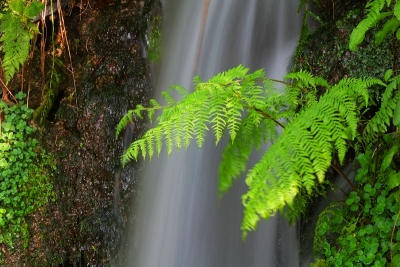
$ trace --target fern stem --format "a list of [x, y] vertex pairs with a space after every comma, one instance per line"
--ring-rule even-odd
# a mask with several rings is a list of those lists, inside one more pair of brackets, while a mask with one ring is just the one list
[[268, 114], [262, 110], [258, 108], [254, 107], [252, 107], [253, 109], [259, 113], [264, 117], [271, 120], [282, 128], [283, 128], [284, 130], [285, 126]]
[[[17, 99], [14, 96], [10, 90], [7, 86], [2, 77], [0, 77], [0, 81], [3, 93], [2, 100], [8, 103], [8, 104], [12, 104], [8, 97], [8, 94], [12, 97], [15, 102], [18, 103]], [[2, 70], [1, 73], [4, 78], [3, 72]]]
[[351, 187], [354, 191], [358, 191], [358, 190], [354, 183], [352, 183], [350, 179], [343, 171], [334, 161], [331, 166], [340, 176], [342, 176]]
[[[256, 107], [252, 106], [248, 107], [252, 109], [253, 109], [263, 116], [264, 117], [271, 120], [281, 127], [281, 128], [285, 128], [285, 126], [275, 119], [270, 115], [262, 110]], [[235, 90], [233, 90], [233, 93], [240, 99], [242, 99], [242, 97], [240, 93]]]
[[288, 86], [292, 86], [292, 84], [288, 82], [280, 80], [270, 78], [266, 78], [269, 80], [274, 82], [283, 84]]
[[392, 250], [393, 244], [393, 239], [397, 223], [399, 218], [400, 212], [400, 210], [399, 210], [396, 217], [395, 222], [394, 222], [391, 234], [390, 245], [390, 254], [391, 262], [393, 262], [393, 254]]

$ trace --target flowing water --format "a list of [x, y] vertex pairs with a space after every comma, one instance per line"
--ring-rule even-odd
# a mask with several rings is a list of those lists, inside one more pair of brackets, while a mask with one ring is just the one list
[[[241, 239], [240, 226], [242, 215], [241, 195], [246, 189], [243, 181], [238, 182], [220, 201], [217, 197], [217, 170], [220, 157], [220, 149], [215, 147], [213, 141], [210, 139], [200, 151], [193, 145], [186, 151], [174, 153], [168, 158], [164, 155], [159, 158], [146, 163], [146, 170], [139, 189], [140, 193], [138, 201], [136, 224], [130, 238], [127, 260], [131, 266], [142, 267], [239, 267], [272, 266], [299, 266], [298, 245], [295, 229], [287, 226], [286, 222], [278, 217], [274, 217], [267, 222], [261, 222], [256, 232], [250, 233], [245, 243]], [[265, 68], [270, 78], [282, 78], [287, 69], [298, 38], [301, 17], [297, 13], [297, 0], [211, 0], [207, 12], [202, 12], [207, 1], [193, 0], [166, 0], [163, 7], [164, 19], [163, 34], [164, 38], [163, 57], [160, 67], [154, 74], [157, 91], [166, 89], [170, 84], [181, 84], [190, 89], [193, 74], [199, 74], [204, 80], [219, 72], [240, 64], [247, 66], [252, 69]]]

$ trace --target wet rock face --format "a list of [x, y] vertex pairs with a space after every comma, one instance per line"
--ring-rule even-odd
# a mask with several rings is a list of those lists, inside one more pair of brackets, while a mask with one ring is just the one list
[[115, 126], [129, 108], [133, 108], [136, 104], [146, 102], [151, 94], [151, 87], [148, 63], [146, 56], [146, 44], [144, 36], [148, 23], [151, 19], [156, 1], [110, 0], [108, 1], [92, 1], [83, 7], [73, 6], [65, 20], [71, 46], [72, 62], [75, 72], [76, 90], [71, 77], [65, 78], [65, 86], [54, 111], [54, 115], [47, 127], [43, 138], [48, 150], [55, 156], [58, 168], [55, 181], [58, 198], [50, 207], [46, 226], [41, 229], [49, 240], [41, 240], [31, 255], [35, 262], [58, 263], [65, 265], [85, 264], [98, 265], [107, 264], [115, 254], [130, 211], [130, 199], [135, 195], [135, 174], [140, 166], [121, 167], [120, 160], [124, 147], [128, 145], [132, 134], [141, 134], [144, 125], [138, 121], [126, 132], [126, 136], [115, 140]]

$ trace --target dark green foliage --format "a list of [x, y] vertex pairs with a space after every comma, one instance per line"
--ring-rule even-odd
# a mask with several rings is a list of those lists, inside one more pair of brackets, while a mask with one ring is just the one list
[[[321, 74], [331, 80], [345, 76], [356, 77], [373, 76], [383, 78], [385, 83], [369, 88], [369, 107], [360, 113], [361, 118], [358, 124], [359, 134], [354, 141], [355, 152], [361, 166], [357, 173], [355, 191], [351, 192], [343, 202], [334, 202], [320, 214], [314, 237], [314, 252], [317, 259], [313, 266], [400, 266], [400, 234], [398, 230], [400, 209], [399, 147], [397, 131], [400, 121], [400, 110], [399, 81], [396, 59], [396, 34], [398, 37], [400, 1], [377, 1], [368, 1], [367, 10], [368, 16], [353, 31], [352, 26], [359, 16], [359, 10], [351, 10], [346, 17], [337, 21], [335, 27], [324, 25], [303, 42], [306, 51], [301, 51], [297, 57], [297, 68], [304, 67], [314, 73]], [[348, 51], [347, 37], [352, 30], [350, 49], [355, 51]], [[323, 39], [321, 48], [318, 43]], [[385, 71], [391, 67], [395, 70]], [[363, 46], [358, 45], [364, 41]]]
[[388, 68], [392, 66], [394, 56], [391, 52], [391, 42], [385, 42], [378, 46], [374, 46], [373, 34], [377, 31], [373, 29], [370, 34], [368, 34], [364, 41], [365, 45], [358, 47], [357, 52], [348, 52], [347, 43], [340, 43], [343, 47], [342, 61], [341, 62], [343, 66], [345, 74], [351, 77], [362, 77], [367, 76], [383, 78], [384, 73]]
[[[162, 93], [167, 103], [164, 107], [152, 99], [150, 108], [139, 105], [124, 116], [117, 127], [117, 136], [132, 119], [133, 114], [142, 118], [142, 113], [146, 111], [150, 120], [153, 116], [155, 111], [162, 108], [162, 112], [157, 119], [158, 124], [149, 130], [139, 139], [133, 142], [122, 157], [123, 165], [133, 159], [137, 159], [140, 153], [144, 158], [153, 156], [154, 152], [160, 153], [163, 143], [166, 144], [168, 155], [175, 148], [187, 147], [192, 139], [196, 139], [199, 147], [203, 144], [206, 131], [211, 127], [214, 131], [216, 143], [220, 141], [225, 132], [229, 133], [230, 140], [224, 151], [219, 172], [220, 176], [219, 189], [221, 193], [227, 190], [238, 176], [245, 171], [249, 155], [253, 149], [269, 141], [273, 143], [259, 162], [248, 172], [246, 180], [249, 190], [243, 197], [243, 204], [245, 208], [242, 229], [244, 235], [255, 228], [260, 218], [267, 219], [289, 205], [286, 211], [291, 218], [297, 217], [304, 207], [305, 198], [313, 194], [316, 186], [324, 181], [325, 173], [329, 167], [334, 156], [338, 156], [340, 163], [344, 158], [349, 144], [357, 135], [360, 111], [368, 104], [368, 87], [378, 84], [385, 85], [378, 79], [344, 79], [332, 87], [322, 78], [312, 76], [309, 72], [302, 71], [286, 76], [294, 83], [287, 83], [286, 95], [279, 94], [274, 91], [272, 81], [265, 78], [264, 72], [260, 70], [249, 74], [247, 68], [239, 66], [215, 76], [208, 81], [202, 82], [196, 79], [194, 92], [189, 94], [182, 87], [175, 87], [182, 95], [182, 100], [174, 100], [169, 91]], [[319, 97], [314, 93], [318, 86], [325, 88], [326, 93]], [[275, 129], [277, 125], [285, 128], [280, 136], [276, 139]], [[281, 123], [282, 118], [291, 121], [285, 126]]]
[[378, 46], [375, 45], [374, 35], [378, 32], [375, 28], [366, 34], [363, 45], [358, 47], [356, 52], [350, 51], [348, 47], [349, 36], [354, 28], [357, 24], [362, 13], [362, 10], [357, 9], [348, 11], [347, 15], [339, 19], [335, 22], [324, 24], [314, 31], [309, 33], [302, 39], [295, 56], [295, 62], [294, 71], [298, 71], [302, 69], [323, 77], [331, 82], [336, 82], [343, 77], [376, 77], [383, 78], [383, 75], [388, 68], [392, 67], [393, 59], [393, 55], [391, 49], [392, 45], [392, 41], [387, 41]]
[[382, 28], [379, 31], [375, 36], [375, 43], [378, 45], [384, 41], [385, 37], [396, 32], [397, 31], [396, 37], [400, 38], [400, 32], [398, 31], [400, 24], [400, 2], [396, 1], [386, 0], [370, 0], [366, 5], [366, 9], [367, 13], [366, 17], [361, 21], [353, 31], [350, 37], [349, 48], [354, 51], [357, 49], [358, 45], [362, 43], [364, 39], [367, 32], [368, 31], [378, 25], [382, 21], [386, 20], [383, 24]]
[[398, 136], [389, 134], [384, 137], [385, 141], [379, 149], [374, 151], [368, 149], [366, 153], [358, 155], [358, 160], [361, 166], [357, 173], [355, 180], [357, 181], [359, 191], [350, 193], [345, 202], [337, 202], [332, 204], [320, 214], [315, 232], [314, 245], [314, 254], [321, 258], [315, 266], [390, 266], [399, 266], [400, 250], [400, 221], [398, 217], [400, 210], [400, 192], [399, 145]]
[[[15, 241], [22, 241], [26, 247], [29, 235], [28, 230], [27, 216], [40, 207], [44, 205], [54, 197], [50, 176], [52, 168], [52, 159], [39, 146], [38, 142], [33, 136], [34, 129], [28, 123], [33, 111], [22, 104], [10, 106], [0, 101], [0, 113], [4, 115], [4, 119], [1, 123], [0, 142], [0, 243], [6, 244], [11, 247], [16, 245]], [[20, 93], [15, 96], [22, 101], [24, 96]]]
[[43, 5], [40, 1], [35, 0], [27, 4], [25, 0], [8, 0], [8, 6], [0, 15], [0, 30], [2, 34], [0, 38], [0, 42], [2, 43], [2, 51], [4, 55], [2, 65], [6, 82], [10, 81], [14, 75], [24, 63], [28, 57], [30, 46], [30, 40], [33, 38], [34, 34], [39, 32], [37, 27], [31, 20], [43, 9]]
[[302, 9], [307, 12], [310, 12], [311, 17], [317, 22], [321, 25], [324, 24], [329, 24], [336, 20], [336, 19], [344, 17], [347, 14], [348, 10], [351, 10], [355, 8], [360, 7], [360, 5], [364, 5], [363, 1], [355, 0], [301, 0], [299, 6], [298, 10], [300, 11]]
[[375, 114], [368, 122], [364, 131], [363, 140], [364, 143], [368, 144], [379, 136], [387, 132], [388, 127], [392, 125], [394, 119], [398, 120], [398, 115], [394, 118], [394, 114], [398, 114], [400, 106], [399, 107], [400, 99], [400, 94], [398, 88], [400, 84], [400, 76], [390, 77], [391, 73], [391, 69], [385, 74], [385, 78], [389, 83], [386, 88], [381, 97], [381, 101], [379, 110]]

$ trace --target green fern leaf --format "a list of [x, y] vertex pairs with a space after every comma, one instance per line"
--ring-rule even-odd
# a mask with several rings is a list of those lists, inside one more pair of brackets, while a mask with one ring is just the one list
[[387, 35], [392, 34], [397, 30], [400, 25], [400, 20], [396, 17], [394, 17], [386, 21], [382, 28], [375, 36], [375, 43], [376, 45], [380, 45], [383, 41]]
[[[362, 103], [367, 104], [368, 91], [367, 87], [380, 82], [379, 80], [365, 79], [344, 79], [333, 87], [320, 98], [318, 102], [305, 109], [292, 121], [286, 127], [279, 138], [269, 149], [260, 161], [249, 172], [246, 178], [246, 183], [249, 187], [249, 191], [243, 196], [243, 203], [245, 207], [243, 223], [241, 227], [245, 238], [247, 232], [256, 228], [259, 218], [267, 219], [286, 206], [294, 203], [297, 194], [304, 191], [308, 194], [312, 193], [317, 184], [323, 182], [327, 170], [330, 166], [334, 149], [338, 152], [339, 158], [343, 161], [347, 148], [346, 141], [351, 140], [355, 134], [359, 117], [359, 112]], [[351, 135], [345, 133], [350, 130]]]
[[34, 35], [33, 33], [38, 33], [37, 26], [26, 20], [37, 15], [43, 7], [42, 3], [35, 1], [31, 2], [29, 6], [26, 6], [26, 2], [23, 0], [12, 0], [8, 2], [10, 8], [0, 17], [0, 30], [2, 33], [0, 40], [3, 46], [2, 51], [4, 54], [2, 65], [4, 72], [5, 79], [7, 83], [11, 80], [15, 73], [19, 71], [20, 66], [24, 64], [29, 55], [30, 41]]
[[128, 124], [133, 122], [133, 118], [134, 112], [133, 110], [129, 110], [123, 117], [119, 122], [116, 128], [116, 139], [118, 138], [123, 129], [127, 127]]
[[10, 10], [18, 15], [23, 15], [25, 9], [26, 3], [26, 1], [24, 0], [13, 0], [8, 2]]
[[379, 21], [393, 14], [393, 12], [381, 12], [386, 3], [385, 4], [385, 0], [370, 0], [366, 6], [367, 10], [367, 14], [366, 18], [361, 21], [352, 32], [350, 36], [349, 46], [350, 50], [355, 51], [360, 43], [364, 40], [366, 32], [376, 25]]
[[[363, 133], [364, 140], [367, 144], [375, 137], [386, 132], [387, 129], [391, 122], [397, 102], [400, 100], [400, 94], [397, 89], [400, 82], [400, 76], [397, 76], [389, 80], [391, 82], [387, 85], [382, 97], [381, 104], [379, 110], [375, 114], [368, 122]], [[385, 84], [380, 84], [383, 86]]]
[[[23, 15], [30, 19], [32, 19], [36, 17], [44, 8], [44, 4], [38, 1], [32, 1], [29, 5], [25, 7], [23, 11]], [[24, 0], [23, 2], [25, 2]]]
[[[395, 5], [393, 10], [394, 14], [399, 21], [400, 19], [400, 2], [398, 1], [396, 1]], [[387, 6], [390, 6], [390, 4], [387, 4]]]
[[276, 125], [268, 121], [263, 120], [263, 117], [257, 111], [250, 111], [241, 124], [236, 137], [233, 142], [229, 142], [223, 151], [221, 161], [219, 167], [219, 180], [218, 187], [220, 196], [228, 190], [232, 185], [235, 179], [237, 179], [241, 174], [245, 172], [250, 155], [254, 148], [258, 148], [261, 144], [265, 144], [269, 140], [273, 139], [276, 135]]

